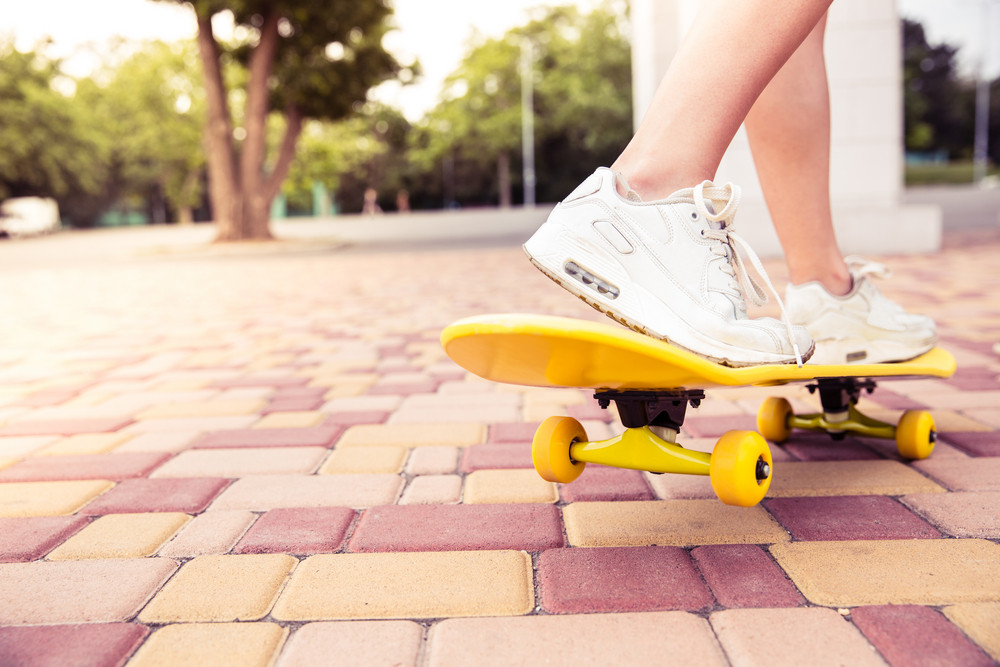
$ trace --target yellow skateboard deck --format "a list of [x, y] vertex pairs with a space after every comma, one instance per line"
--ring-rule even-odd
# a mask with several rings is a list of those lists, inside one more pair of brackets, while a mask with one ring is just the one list
[[[537, 471], [547, 481], [568, 483], [579, 477], [587, 462], [654, 472], [708, 475], [718, 497], [727, 504], [751, 507], [766, 496], [774, 466], [767, 441], [782, 442], [796, 429], [823, 431], [840, 440], [848, 433], [895, 440], [900, 455], [916, 460], [930, 455], [936, 439], [933, 417], [927, 411], [907, 410], [895, 425], [864, 416], [856, 407], [861, 394], [875, 390], [875, 379], [949, 377], [957, 368], [953, 355], [938, 347], [915, 359], [900, 363], [840, 365], [769, 365], [733, 368], [714, 363], [670, 344], [611, 324], [541, 315], [505, 314], [480, 316], [457, 321], [442, 332], [441, 341], [446, 353], [463, 368], [495, 382], [544, 387], [592, 388], [602, 408], [614, 403], [626, 432], [607, 440], [589, 442], [581, 423], [569, 417], [549, 417], [538, 427], [532, 445], [532, 460]], [[720, 438], [711, 454], [686, 449], [676, 442], [688, 407], [697, 408], [706, 397], [703, 390], [722, 387], [780, 385], [804, 381], [820, 396], [823, 412], [796, 416], [786, 398], [770, 398], [763, 402], [757, 417], [758, 431], [730, 431]]]
[[773, 385], [829, 378], [949, 377], [955, 372], [956, 362], [949, 352], [938, 347], [913, 360], [899, 363], [836, 365], [769, 365], [733, 368], [714, 363], [675, 346], [615, 325], [560, 317], [525, 314], [481, 315], [459, 321], [444, 329], [442, 343], [448, 355], [463, 368], [491, 381], [530, 386], [630, 390], [705, 389], [730, 386]]

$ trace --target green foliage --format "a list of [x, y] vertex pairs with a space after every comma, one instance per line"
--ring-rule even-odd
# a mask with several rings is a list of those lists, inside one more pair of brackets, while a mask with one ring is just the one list
[[54, 197], [60, 200], [96, 195], [102, 188], [107, 143], [101, 135], [95, 117], [67, 96], [53, 89], [55, 83], [72, 84], [59, 74], [59, 62], [46, 57], [41, 50], [25, 53], [18, 52], [10, 42], [0, 43], [0, 147], [0, 199], [12, 196], [35, 196]]
[[[496, 170], [503, 154], [519, 174], [521, 143], [521, 79], [519, 69], [522, 42], [530, 42], [534, 56], [533, 65], [537, 186], [539, 201], [559, 199], [596, 166], [609, 163], [625, 145], [632, 133], [630, 47], [623, 30], [625, 8], [622, 3], [608, 2], [587, 15], [572, 6], [543, 9], [528, 25], [511, 30], [501, 39], [477, 38], [457, 70], [446, 80], [447, 97], [420, 124], [412, 140], [411, 159], [431, 177], [426, 186], [438, 188], [445, 200], [447, 187], [437, 175], [444, 172], [454, 175], [456, 200], [477, 204], [484, 191], [495, 202], [498, 196]], [[515, 173], [512, 180], [518, 184], [519, 176]]]

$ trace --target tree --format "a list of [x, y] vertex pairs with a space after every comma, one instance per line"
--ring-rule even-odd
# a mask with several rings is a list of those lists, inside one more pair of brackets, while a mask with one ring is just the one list
[[[64, 211], [66, 202], [99, 196], [106, 171], [106, 146], [100, 136], [96, 120], [68, 96], [54, 89], [60, 78], [59, 61], [45, 57], [42, 45], [27, 53], [18, 52], [10, 42], [0, 43], [0, 147], [0, 199], [13, 196], [55, 197]], [[62, 76], [64, 84], [71, 83]]]
[[[397, 74], [402, 66], [380, 46], [391, 11], [387, 0], [330, 1], [326, 0], [171, 0], [191, 5], [196, 15], [208, 114], [205, 134], [208, 153], [210, 195], [220, 241], [270, 238], [269, 215], [271, 204], [288, 173], [305, 120], [312, 118], [334, 120], [348, 116], [355, 104], [364, 101], [370, 87]], [[236, 134], [223, 72], [225, 61], [233, 59], [247, 67], [243, 125]], [[213, 32], [212, 17], [228, 9], [240, 34], [247, 38], [234, 45], [221, 45]], [[266, 157], [268, 115], [272, 110], [284, 116], [284, 134], [274, 159], [268, 164]]]
[[509, 173], [520, 164], [521, 132], [521, 80], [519, 65], [522, 43], [530, 41], [534, 55], [532, 79], [534, 84], [537, 190], [540, 201], [562, 197], [597, 166], [613, 159], [632, 135], [630, 46], [624, 34], [624, 4], [608, 1], [586, 15], [571, 6], [540, 9], [526, 26], [512, 29], [501, 39], [477, 39], [456, 71], [448, 78], [446, 98], [423, 120], [413, 139], [413, 160], [432, 176], [430, 184], [441, 187], [443, 199], [479, 203], [484, 192], [501, 205], [509, 203], [520, 178]]

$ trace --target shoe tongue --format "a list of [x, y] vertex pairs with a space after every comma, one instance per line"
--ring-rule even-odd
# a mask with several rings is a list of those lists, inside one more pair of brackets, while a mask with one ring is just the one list
[[[717, 221], [713, 220], [707, 220], [709, 227], [714, 230], [720, 230], [724, 228], [724, 222], [720, 220]], [[712, 202], [705, 200], [704, 203], [705, 207], [708, 211], [710, 213], [714, 215], [716, 212]]]

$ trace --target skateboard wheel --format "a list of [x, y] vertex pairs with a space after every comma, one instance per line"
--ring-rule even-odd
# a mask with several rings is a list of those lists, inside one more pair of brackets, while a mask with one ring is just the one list
[[721, 437], [713, 450], [710, 461], [710, 479], [713, 489], [720, 500], [726, 504], [747, 507], [757, 505], [767, 493], [772, 478], [773, 462], [767, 442], [760, 434], [752, 431], [729, 431]]
[[550, 482], [567, 483], [574, 481], [583, 472], [586, 463], [573, 461], [570, 455], [570, 447], [575, 442], [585, 442], [587, 438], [585, 430], [578, 420], [568, 417], [550, 417], [543, 421], [536, 431], [532, 444], [532, 458], [535, 469], [542, 478]]
[[757, 426], [760, 433], [766, 440], [777, 443], [785, 442], [790, 435], [789, 418], [794, 415], [792, 407], [788, 399], [777, 397], [769, 397], [762, 404], [757, 415]]
[[896, 428], [896, 443], [898, 453], [905, 458], [917, 460], [929, 457], [934, 449], [936, 438], [935, 423], [933, 417], [929, 412], [917, 410], [907, 410], [902, 416]]

